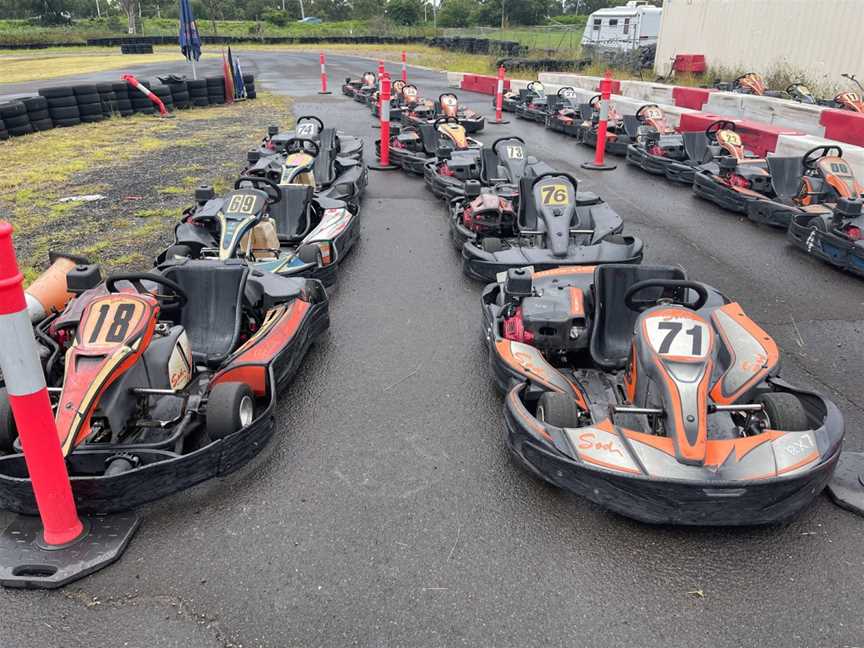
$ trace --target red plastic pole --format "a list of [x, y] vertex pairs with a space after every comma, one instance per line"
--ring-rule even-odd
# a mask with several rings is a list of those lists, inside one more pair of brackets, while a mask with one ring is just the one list
[[599, 85], [601, 100], [596, 147], [594, 164], [600, 166], [604, 166], [605, 151], [608, 125], [609, 107], [609, 101], [611, 97], [612, 80], [611, 73], [608, 69]]
[[44, 542], [50, 545], [64, 545], [77, 539], [85, 531], [77, 513], [54, 419], [23, 290], [23, 276], [19, 271], [12, 240], [12, 227], [7, 221], [0, 221], [0, 364], [29, 474], [43, 526]]
[[381, 108], [382, 104], [381, 100], [382, 90], [382, 85], [383, 77], [385, 73], [385, 69], [383, 60], [379, 60], [378, 65], [378, 104], [379, 116], [381, 113]]
[[381, 100], [380, 113], [381, 151], [381, 165], [386, 167], [390, 165], [389, 158], [390, 120], [389, 119], [390, 99], [391, 83], [389, 75], [385, 72], [382, 76], [381, 90], [380, 95]]
[[161, 116], [166, 116], [169, 114], [161, 100], [145, 86], [140, 83], [134, 75], [130, 74], [126, 74], [120, 78], [125, 81], [134, 88], [145, 94], [157, 107]]
[[503, 64], [498, 70], [498, 77], [496, 91], [496, 114], [495, 118], [497, 122], [502, 120], [503, 100], [503, 95], [505, 71]]
[[407, 83], [408, 79], [407, 72], [407, 54], [405, 50], [403, 50], [401, 55], [402, 67], [402, 79], [403, 83]]
[[328, 94], [327, 89], [326, 57], [325, 53], [321, 52], [319, 56], [321, 75], [321, 94]]

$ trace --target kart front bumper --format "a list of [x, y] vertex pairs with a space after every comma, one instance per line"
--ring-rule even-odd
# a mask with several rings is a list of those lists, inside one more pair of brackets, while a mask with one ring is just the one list
[[748, 206], [755, 198], [741, 193], [717, 180], [715, 176], [702, 172], [696, 172], [694, 176], [693, 187], [694, 192], [700, 197], [710, 201], [726, 210], [747, 215], [748, 211]]

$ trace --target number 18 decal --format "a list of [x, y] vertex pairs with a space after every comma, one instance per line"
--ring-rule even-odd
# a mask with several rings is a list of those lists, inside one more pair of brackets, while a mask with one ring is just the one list
[[144, 305], [138, 301], [110, 299], [100, 303], [94, 302], [86, 321], [81, 339], [84, 344], [98, 346], [120, 344], [124, 342], [137, 325], [144, 312]]
[[706, 356], [710, 347], [709, 333], [707, 324], [698, 320], [681, 317], [665, 317], [659, 316], [646, 319], [645, 325], [649, 342], [658, 354], [692, 358], [701, 358]]

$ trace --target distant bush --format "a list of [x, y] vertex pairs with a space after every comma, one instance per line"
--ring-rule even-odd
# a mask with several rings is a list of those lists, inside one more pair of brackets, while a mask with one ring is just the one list
[[281, 27], [285, 27], [291, 22], [291, 18], [287, 12], [276, 9], [269, 9], [262, 12], [261, 17], [263, 20], [271, 24]]

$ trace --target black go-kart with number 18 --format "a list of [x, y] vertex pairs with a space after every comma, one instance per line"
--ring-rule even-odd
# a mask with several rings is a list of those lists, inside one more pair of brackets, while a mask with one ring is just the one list
[[[55, 407], [57, 431], [79, 512], [100, 514], [127, 510], [237, 469], [261, 451], [273, 434], [276, 395], [295, 373], [311, 344], [329, 328], [328, 300], [320, 281], [290, 278], [254, 270], [241, 260], [194, 260], [169, 260], [152, 272], [110, 275], [103, 283], [98, 266], [80, 263], [65, 276], [71, 299], [64, 308], [33, 324], [49, 394]], [[0, 456], [0, 508], [33, 515], [37, 509], [5, 388], [0, 390], [0, 434], [4, 456]]]
[[817, 497], [834, 473], [844, 435], [844, 421], [836, 405], [820, 394], [791, 385], [779, 377], [779, 352], [773, 339], [743, 312], [741, 306], [706, 284], [688, 280], [680, 267], [611, 265], [534, 272], [514, 268], [482, 294], [483, 325], [496, 385], [506, 393], [504, 438], [515, 459], [534, 475], [627, 517], [649, 523], [692, 525], [752, 525], [778, 523], [793, 517]]
[[482, 192], [478, 185], [462, 204], [451, 203], [451, 232], [456, 242], [462, 241], [463, 270], [467, 276], [484, 281], [494, 281], [500, 272], [516, 267], [533, 266], [537, 271], [572, 265], [595, 265], [603, 263], [641, 263], [643, 244], [639, 238], [622, 235], [623, 223], [619, 215], [593, 193], [577, 192], [577, 180], [566, 173], [548, 172], [536, 177], [522, 177], [519, 182], [518, 192], [510, 196]]

